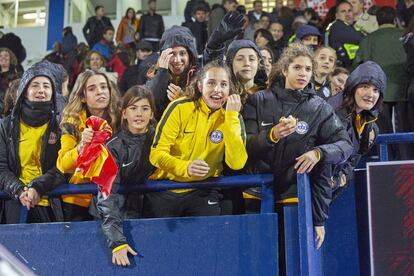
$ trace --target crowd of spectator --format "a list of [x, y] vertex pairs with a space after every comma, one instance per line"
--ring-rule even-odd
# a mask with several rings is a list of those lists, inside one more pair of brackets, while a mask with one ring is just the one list
[[[140, 185], [148, 179], [165, 179], [183, 182], [199, 181], [223, 175], [273, 173], [275, 179], [276, 211], [285, 204], [297, 204], [296, 173], [309, 173], [312, 181], [312, 206], [317, 248], [322, 245], [325, 235], [324, 227], [331, 201], [352, 181], [354, 169], [363, 155], [375, 155], [374, 142], [379, 133], [413, 132], [414, 96], [414, 24], [413, 1], [406, 1], [398, 14], [394, 7], [372, 7], [365, 12], [363, 0], [339, 1], [323, 19], [311, 8], [301, 9], [289, 0], [286, 6], [279, 0], [272, 12], [264, 11], [262, 1], [254, 1], [252, 10], [248, 11], [235, 0], [226, 0], [212, 6], [202, 0], [191, 0], [187, 2], [183, 24], [165, 30], [163, 17], [156, 13], [156, 0], [148, 0], [148, 12], [139, 17], [133, 7], [128, 9], [115, 29], [101, 5], [95, 8], [95, 15], [88, 19], [82, 31], [87, 43], [79, 43], [70, 26], [63, 28], [62, 39], [44, 59], [24, 71], [21, 64], [27, 54], [18, 37], [11, 33], [0, 35], [0, 191], [5, 192], [11, 199], [0, 200], [0, 223], [18, 223], [22, 206], [29, 208], [28, 223], [100, 219], [116, 265], [129, 265], [128, 254], [136, 255], [123, 234], [122, 221], [126, 218], [145, 218], [256, 213], [260, 211], [260, 188], [222, 190], [218, 189], [186, 189], [140, 194], [136, 193], [122, 194], [118, 192], [121, 186]], [[108, 194], [102, 186], [98, 195], [65, 195], [59, 198], [49, 198], [46, 194], [60, 184], [67, 183], [77, 184], [106, 181], [112, 184]], [[393, 159], [412, 159], [414, 152], [412, 146], [408, 144], [391, 150]], [[113, 172], [107, 161], [112, 159], [117, 171]]]

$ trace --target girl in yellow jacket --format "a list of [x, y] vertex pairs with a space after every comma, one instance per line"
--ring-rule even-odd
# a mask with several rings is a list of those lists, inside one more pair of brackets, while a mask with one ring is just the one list
[[[78, 77], [78, 78], [68, 103], [63, 112], [61, 127], [62, 128], [61, 145], [61, 149], [58, 154], [57, 167], [62, 173], [71, 174], [75, 172], [77, 158], [79, 154], [83, 149], [86, 144], [92, 140], [94, 133], [92, 129], [86, 127], [85, 123], [87, 118], [92, 115], [100, 117], [106, 120], [114, 130], [117, 122], [117, 109], [118, 97], [117, 92], [112, 86], [106, 75], [101, 72], [91, 70], [87, 70]], [[68, 195], [62, 196], [63, 202], [63, 209], [65, 221], [75, 221], [88, 220], [92, 218], [89, 214], [88, 210], [92, 197], [90, 194], [80, 194], [78, 195]], [[91, 182], [90, 178], [82, 178], [76, 175], [72, 175], [69, 183], [78, 184]]]
[[[234, 92], [230, 77], [230, 72], [227, 66], [212, 62], [203, 68], [197, 80], [189, 90], [189, 96], [171, 102], [165, 111], [157, 127], [155, 136], [150, 155], [150, 161], [157, 169], [149, 179], [166, 179], [184, 182], [197, 181], [220, 176], [223, 169], [223, 160], [232, 170], [239, 170], [243, 168], [247, 159], [247, 154], [245, 146], [245, 132], [243, 122], [239, 113], [241, 108], [240, 96], [232, 93]], [[216, 189], [186, 189], [184, 190], [175, 190], [146, 194], [144, 212], [146, 217], [198, 216], [207, 215], [220, 215], [219, 203], [220, 195]]]

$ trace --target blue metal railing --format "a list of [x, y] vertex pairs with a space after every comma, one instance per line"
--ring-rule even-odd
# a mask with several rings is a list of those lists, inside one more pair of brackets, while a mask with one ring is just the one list
[[[256, 175], [247, 175], [227, 176], [212, 178], [202, 181], [185, 183], [181, 182], [162, 180], [157, 181], [149, 180], [142, 184], [127, 188], [121, 187], [119, 193], [136, 192], [152, 192], [175, 189], [204, 188], [233, 188], [240, 187], [244, 188], [261, 186], [262, 190], [261, 213], [274, 213], [274, 207], [273, 180], [273, 175], [269, 174], [258, 174]], [[63, 184], [59, 186], [52, 191], [45, 194], [51, 197], [58, 197], [62, 195], [75, 194], [97, 194], [98, 190], [96, 184], [90, 183], [85, 184]], [[26, 214], [23, 207], [21, 215], [21, 221], [24, 222]], [[4, 193], [0, 192], [0, 199], [6, 199], [9, 197]]]
[[408, 133], [403, 133], [387, 134], [383, 134], [379, 135], [376, 141], [376, 143], [380, 145], [380, 161], [388, 161], [388, 144], [405, 143], [413, 143], [414, 141], [414, 132], [410, 132]]

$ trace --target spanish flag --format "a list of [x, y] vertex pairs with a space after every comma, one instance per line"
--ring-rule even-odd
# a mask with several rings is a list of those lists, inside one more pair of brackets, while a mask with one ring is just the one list
[[87, 143], [78, 157], [76, 165], [75, 175], [77, 174], [83, 178], [90, 178], [92, 182], [97, 184], [102, 194], [104, 199], [108, 198], [110, 194], [112, 186], [116, 176], [118, 168], [112, 156], [106, 147], [105, 144], [108, 139], [112, 137], [112, 129], [105, 119], [95, 116], [91, 116], [86, 121], [86, 126], [92, 128], [94, 132], [93, 138], [91, 142]]

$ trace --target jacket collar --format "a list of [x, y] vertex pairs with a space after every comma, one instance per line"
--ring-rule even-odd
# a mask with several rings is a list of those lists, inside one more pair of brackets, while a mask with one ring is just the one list
[[224, 112], [224, 110], [222, 106], [221, 108], [217, 110], [213, 110], [209, 108], [203, 99], [201, 98], [199, 101], [200, 106], [200, 110], [204, 113], [208, 115], [212, 114], [213, 113], [217, 114], [220, 113]]

